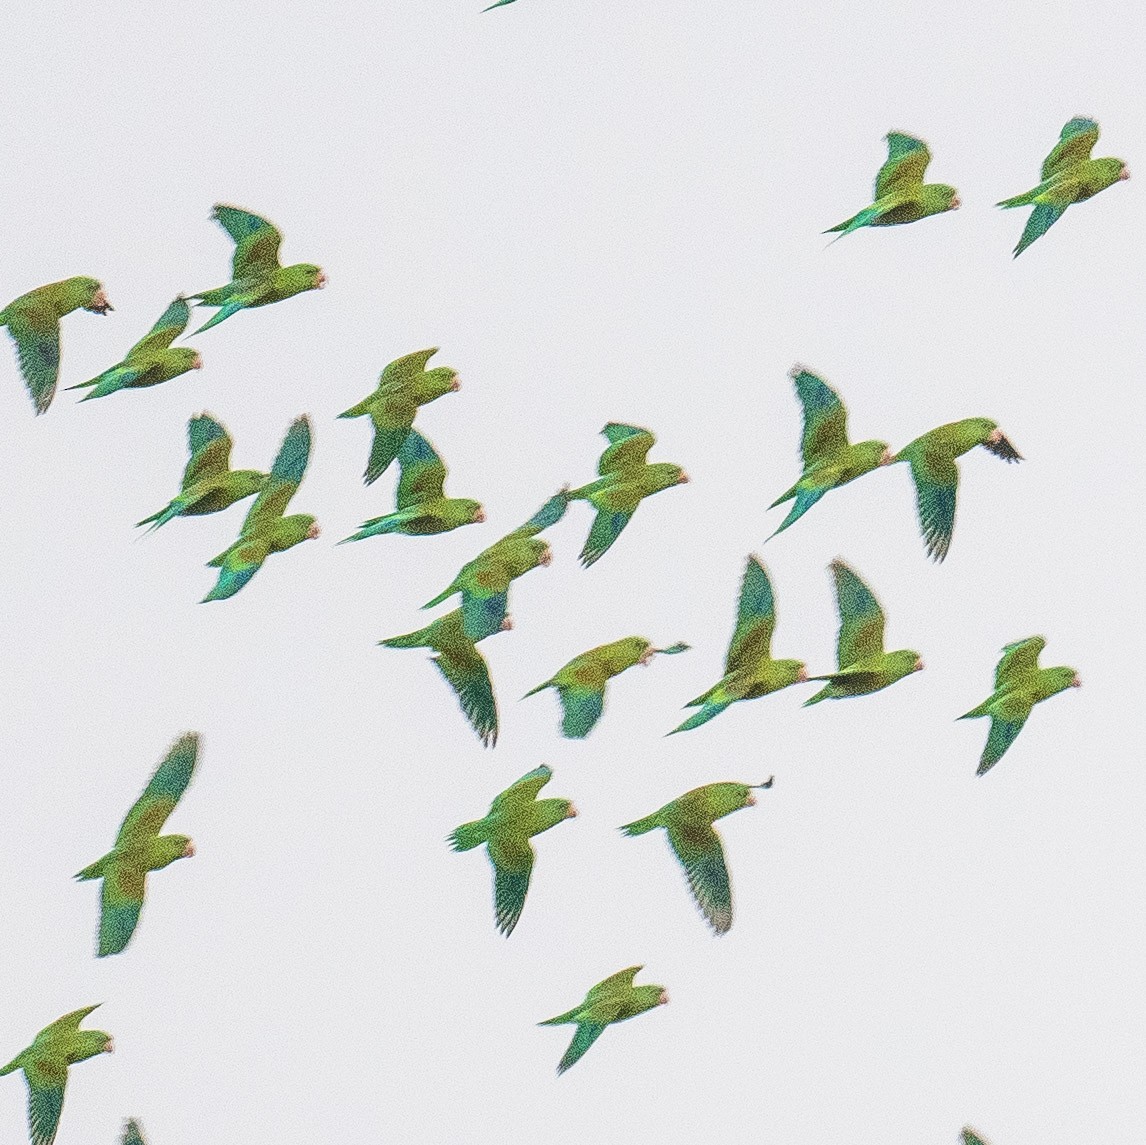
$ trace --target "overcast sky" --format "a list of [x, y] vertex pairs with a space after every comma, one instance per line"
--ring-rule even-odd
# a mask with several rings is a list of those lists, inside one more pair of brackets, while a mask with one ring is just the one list
[[[205, 368], [166, 385], [76, 406], [73, 392], [36, 419], [6, 336], [0, 340], [3, 679], [0, 1061], [64, 1011], [103, 1001], [87, 1025], [114, 1033], [118, 1051], [72, 1069], [57, 1145], [109, 1144], [132, 1114], [155, 1145], [355, 1141], [420, 1145], [729, 1143], [951, 1145], [969, 1121], [994, 1145], [1140, 1145], [1145, 1127], [1141, 655], [1143, 156], [1140, 5], [1057, 0], [1036, 14], [996, 4], [831, 3], [527, 0], [481, 15], [481, 0], [96, 6], [46, 1], [9, 11], [1, 47], [7, 162], [0, 166], [0, 302], [70, 274], [100, 277], [116, 311], [64, 319], [61, 388], [117, 363], [174, 297], [227, 281], [232, 245], [208, 215], [218, 200], [266, 215], [284, 231], [283, 260], [320, 263], [328, 288], [237, 317], [194, 340]], [[580, 503], [549, 534], [555, 561], [512, 586], [514, 630], [484, 643], [501, 707], [502, 739], [484, 751], [426, 655], [375, 646], [428, 620], [419, 609], [480, 549], [523, 521], [562, 483], [590, 480], [611, 419], [652, 428], [653, 459], [681, 463], [693, 480], [645, 502], [616, 546], [588, 572], [575, 561], [592, 513]], [[877, 696], [800, 709], [812, 685], [735, 707], [702, 729], [664, 740], [688, 701], [720, 677], [746, 554], [764, 558], [779, 600], [775, 653], [831, 669], [837, 620], [827, 563], [840, 555], [867, 580], [886, 608], [888, 648], [917, 648], [928, 667]], [[832, 495], [766, 546], [784, 511], [765, 508], [797, 478], [800, 412], [786, 371], [800, 360], [842, 392], [854, 439], [907, 440], [963, 416], [994, 417], [1027, 460], [1009, 467], [980, 449], [964, 457], [955, 540], [945, 565], [926, 561], [906, 466], [884, 469]], [[176, 521], [142, 541], [132, 526], [177, 492], [189, 416], [208, 409], [235, 434], [234, 465], [266, 469], [292, 417], [312, 415], [315, 449], [292, 510], [318, 516], [322, 538], [274, 558], [234, 600], [200, 606], [244, 511]], [[447, 491], [483, 501], [488, 522], [440, 537], [333, 543], [391, 507], [396, 469], [366, 489], [367, 424], [334, 416], [370, 392], [388, 360], [433, 344], [463, 382], [417, 420], [450, 467]], [[138, 933], [124, 955], [94, 959], [99, 889], [70, 877], [102, 854], [169, 743], [187, 729], [203, 733], [199, 771], [168, 827], [194, 837], [198, 855], [153, 876]], [[443, 838], [542, 761], [581, 816], [536, 840], [539, 859], [521, 923], [508, 941], [495, 932], [485, 853], [452, 854]], [[711, 937], [660, 834], [628, 840], [615, 829], [701, 783], [773, 775], [757, 806], [722, 821], [737, 913], [728, 936]], [[1031, 187], [1065, 120], [1081, 113], [1102, 123], [1096, 154], [1124, 157], [1136, 177], [1075, 208], [1016, 262], [1010, 258], [1027, 213], [992, 206]], [[1043, 663], [1075, 666], [1085, 685], [1042, 704], [1000, 765], [976, 779], [987, 722], [953, 720], [987, 697], [1001, 645], [1038, 633], [1049, 640]], [[827, 245], [820, 232], [864, 207], [891, 128], [923, 136], [935, 153], [928, 177], [960, 188], [961, 211]], [[613, 681], [602, 721], [586, 742], [561, 740], [555, 694], [517, 699], [578, 652], [631, 633], [694, 647]], [[607, 1032], [572, 1072], [554, 1076], [572, 1028], [537, 1028], [609, 973], [639, 962], [672, 1002]], [[25, 1139], [26, 1089], [17, 1076], [0, 1080], [0, 1139]]]

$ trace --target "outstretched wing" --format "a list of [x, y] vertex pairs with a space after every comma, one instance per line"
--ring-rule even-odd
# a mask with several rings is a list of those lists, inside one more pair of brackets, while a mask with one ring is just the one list
[[602, 476], [615, 473], [638, 469], [646, 463], [647, 454], [655, 442], [655, 436], [646, 429], [620, 423], [609, 423], [600, 431], [610, 443], [599, 459], [598, 474]]
[[858, 576], [840, 560], [834, 560], [830, 566], [834, 576], [840, 621], [837, 645], [837, 661], [839, 669], [845, 669], [859, 662], [883, 653], [885, 619], [881, 608], [871, 592]]
[[248, 513], [242, 528], [243, 535], [250, 533], [262, 525], [273, 523], [274, 518], [280, 518], [300, 484], [307, 466], [311, 445], [311, 428], [309, 416], [303, 415], [293, 421], [274, 461], [269, 478]]
[[267, 275], [280, 268], [278, 255], [282, 237], [280, 232], [266, 219], [236, 207], [216, 203], [211, 217], [220, 223], [236, 244], [232, 266], [232, 277], [236, 280]]
[[498, 715], [487, 664], [474, 645], [464, 640], [459, 640], [440, 650], [433, 661], [456, 694], [463, 712], [485, 747], [494, 747], [498, 733]]
[[1034, 636], [1006, 645], [1003, 649], [1003, 655], [996, 669], [994, 685], [996, 691], [1005, 691], [1020, 685], [1038, 670], [1038, 658], [1045, 646], [1045, 638], [1041, 636]]
[[541, 765], [522, 777], [495, 798], [488, 814], [493, 815], [514, 805], [523, 805], [536, 799], [540, 791], [552, 779], [552, 771], [547, 765]]
[[757, 664], [761, 660], [770, 658], [770, 648], [776, 620], [773, 590], [766, 569], [755, 555], [750, 555], [747, 561], [739, 598], [736, 624], [725, 662], [725, 674]]
[[491, 837], [488, 846], [489, 855], [494, 868], [494, 893], [495, 919], [498, 930], [508, 937], [518, 922], [523, 909], [535, 858], [535, 853], [527, 838], [507, 836], [499, 831]]
[[585, 738], [597, 723], [603, 712], [605, 693], [604, 681], [593, 681], [579, 682], [571, 681], [558, 684], [557, 689], [563, 712], [562, 733], [566, 738]]
[[28, 1104], [30, 1137], [31, 1145], [51, 1145], [55, 1138], [60, 1118], [66, 1085], [67, 1069], [66, 1059], [62, 1054], [49, 1052], [45, 1049], [24, 1066], [29, 1091]]
[[948, 553], [953, 531], [957, 497], [958, 469], [950, 450], [936, 434], [942, 431], [935, 431], [918, 439], [899, 455], [909, 462], [915, 486], [919, 521], [928, 556], [937, 561], [942, 561]]
[[797, 365], [790, 371], [803, 411], [804, 422], [801, 448], [805, 469], [836, 454], [848, 445], [846, 411], [836, 392], [819, 377]]
[[103, 957], [121, 952], [126, 948], [137, 926], [145, 895], [146, 872], [129, 867], [121, 861], [113, 860], [106, 869], [103, 878], [101, 897], [101, 912], [98, 945], [98, 956]]
[[514, 531], [512, 535], [534, 536], [557, 523], [562, 519], [568, 507], [569, 501], [565, 490], [561, 490], [546, 501], [536, 513], [525, 523]]
[[587, 994], [584, 1005], [598, 1002], [603, 999], [611, 997], [624, 998], [632, 987], [635, 976], [643, 968], [643, 964], [621, 970], [603, 980], [594, 986]]
[[1041, 169], [1041, 182], [1052, 178], [1073, 166], [1090, 158], [1091, 152], [1099, 136], [1099, 125], [1092, 119], [1084, 117], [1075, 117], [1065, 124], [1061, 132], [1059, 141], [1045, 159]]
[[720, 839], [711, 825], [673, 816], [667, 829], [668, 838], [673, 850], [685, 871], [692, 896], [709, 925], [718, 936], [730, 930], [732, 920], [732, 907], [730, 883]]
[[992, 712], [990, 732], [976, 774], [983, 775], [996, 764], [1010, 747], [1021, 730], [1030, 714], [1032, 707], [1029, 696], [1024, 693], [1012, 693], [996, 703]]
[[200, 738], [198, 733], [189, 732], [177, 739], [159, 765], [144, 791], [125, 817], [116, 840], [117, 848], [132, 839], [157, 835], [189, 784], [197, 760]]
[[125, 1124], [121, 1141], [121, 1145], [146, 1145], [139, 1122], [134, 1119], [129, 1119]]
[[888, 145], [888, 158], [877, 174], [874, 190], [874, 199], [878, 200], [889, 194], [899, 193], [922, 184], [926, 169], [932, 158], [929, 148], [922, 140], [902, 133], [892, 132], [885, 137]]
[[227, 473], [229, 469], [232, 440], [225, 428], [211, 415], [205, 412], [190, 419], [188, 426], [188, 445], [190, 457], [184, 471], [181, 487], [184, 491], [201, 480]]
[[37, 1040], [48, 1040], [77, 1031], [82, 1021], [101, 1005], [97, 1003], [65, 1014], [48, 1025], [37, 1036]]
[[979, 1136], [978, 1133], [969, 1127], [965, 1127], [961, 1132], [961, 1145], [986, 1145], [984, 1139]]
[[25, 305], [7, 320], [8, 331], [15, 343], [21, 372], [38, 414], [44, 413], [50, 405], [57, 385], [60, 360], [60, 333], [58, 316], [43, 304], [37, 306]]
[[439, 352], [439, 347], [433, 347], [428, 349], [414, 352], [399, 358], [385, 366], [380, 377], [380, 386], [400, 385], [426, 370], [429, 359]]
[[1050, 228], [1065, 212], [1069, 203], [1036, 203], [1028, 219], [1020, 239], [1013, 252], [1013, 256], [1017, 257], [1030, 245], [1047, 232]]
[[407, 434], [397, 453], [400, 471], [396, 497], [396, 508], [400, 510], [442, 497], [447, 470], [441, 459], [427, 439], [412, 428]]
[[134, 359], [141, 358], [169, 347], [176, 337], [182, 334], [188, 324], [190, 316], [190, 308], [183, 295], [179, 295], [166, 309], [147, 334], [128, 351], [125, 361], [129, 363]]

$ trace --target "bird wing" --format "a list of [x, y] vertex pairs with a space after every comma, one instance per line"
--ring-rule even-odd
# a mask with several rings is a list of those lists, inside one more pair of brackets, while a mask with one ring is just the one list
[[205, 412], [190, 419], [188, 423], [188, 445], [190, 456], [184, 471], [181, 486], [183, 491], [206, 478], [223, 475], [229, 471], [232, 440], [225, 428], [209, 414]]
[[667, 832], [670, 844], [686, 873], [690, 890], [697, 906], [715, 933], [719, 935], [728, 932], [732, 922], [732, 908], [730, 884], [720, 838], [710, 824], [693, 821], [670, 815]]
[[189, 784], [197, 760], [199, 745], [199, 734], [191, 732], [177, 739], [157, 768], [144, 791], [129, 811], [122, 824], [116, 842], [117, 847], [134, 840], [157, 835]]
[[232, 266], [232, 277], [236, 280], [267, 275], [280, 268], [279, 249], [282, 237], [277, 228], [264, 218], [232, 206], [217, 204], [213, 209], [212, 218], [220, 223], [236, 244]]
[[121, 1145], [146, 1145], [139, 1122], [134, 1119], [129, 1119], [125, 1124], [121, 1141]]
[[488, 845], [489, 856], [494, 868], [494, 895], [496, 928], [508, 937], [518, 922], [523, 909], [535, 858], [535, 853], [528, 839], [501, 831], [493, 833]]
[[620, 1011], [620, 1001], [596, 1007], [593, 1016], [596, 1020], [579, 1022], [575, 1035], [557, 1067], [558, 1075], [562, 1074], [580, 1059]]
[[98, 955], [102, 957], [123, 951], [132, 937], [140, 916], [145, 894], [146, 872], [129, 866], [121, 860], [112, 860], [105, 871], [102, 884]]
[[242, 534], [252, 533], [261, 525], [272, 524], [276, 518], [281, 518], [289, 502], [300, 485], [308, 463], [311, 446], [311, 427], [309, 417], [303, 414], [292, 422], [275, 459], [268, 480], [256, 498], [243, 523]]
[[647, 454], [655, 442], [655, 436], [645, 428], [618, 423], [608, 423], [601, 432], [610, 443], [601, 456], [598, 463], [598, 474], [602, 476], [638, 469], [646, 463]]
[[266, 535], [244, 535], [225, 552], [208, 563], [208, 567], [217, 567], [221, 570], [216, 584], [202, 602], [229, 598], [239, 592], [259, 570], [270, 552], [270, 541]]
[[599, 720], [603, 712], [605, 693], [605, 686], [603, 682], [596, 686], [586, 683], [557, 684], [557, 690], [563, 708], [562, 733], [567, 738], [585, 738]]
[[996, 691], [1006, 691], [1018, 686], [1038, 670], [1038, 659], [1047, 642], [1043, 636], [1034, 636], [1006, 645], [1003, 649], [1003, 655], [996, 669], [994, 687]]
[[50, 1145], [55, 1138], [60, 1118], [66, 1085], [67, 1071], [66, 1058], [61, 1054], [44, 1049], [26, 1063], [24, 1067], [29, 1092], [28, 1107], [31, 1145]]
[[888, 157], [876, 177], [873, 198], [876, 200], [920, 186], [932, 157], [927, 144], [919, 139], [899, 132], [891, 132], [885, 137], [888, 145]]
[[397, 452], [400, 471], [396, 497], [396, 508], [401, 510], [443, 497], [444, 493], [444, 482], [447, 472], [445, 465], [428, 440], [415, 430], [410, 429]]
[[919, 521], [928, 555], [939, 562], [947, 556], [952, 537], [956, 507], [959, 471], [949, 449], [935, 432], [920, 438], [900, 454], [909, 462], [915, 486]]
[[27, 388], [35, 404], [37, 413], [44, 413], [50, 405], [57, 385], [60, 360], [60, 333], [58, 316], [47, 306], [26, 304], [8, 318], [7, 326], [9, 334], [16, 344], [19, 366]]
[[463, 711], [484, 746], [491, 747], [496, 744], [498, 729], [498, 714], [487, 664], [474, 645], [467, 640], [459, 639], [446, 644], [432, 659], [457, 696]]
[[605, 998], [615, 997], [619, 1000], [624, 998], [632, 987], [635, 975], [644, 968], [642, 964], [619, 971], [603, 980], [590, 989], [585, 999], [584, 1006], [588, 1006]]
[[885, 618], [880, 606], [868, 588], [857, 575], [840, 560], [831, 563], [835, 583], [840, 621], [837, 645], [837, 662], [840, 670], [882, 654], [883, 648]]
[[439, 352], [439, 347], [433, 347], [406, 355], [395, 360], [384, 367], [379, 382], [380, 386], [401, 385], [425, 371], [429, 359]]
[[1028, 219], [1020, 239], [1013, 252], [1015, 258], [1030, 245], [1047, 232], [1050, 228], [1065, 212], [1069, 203], [1036, 203]]
[[736, 624], [725, 661], [725, 676], [743, 667], [751, 667], [761, 660], [770, 658], [770, 648], [776, 621], [773, 591], [766, 569], [755, 555], [749, 555], [740, 591]]
[[190, 317], [190, 307], [183, 296], [179, 294], [166, 309], [147, 334], [128, 351], [125, 361], [129, 363], [168, 348], [175, 339], [185, 331]]
[[66, 1035], [77, 1031], [82, 1021], [96, 1009], [101, 1004], [95, 1004], [65, 1014], [48, 1025], [37, 1036], [37, 1040], [48, 1041], [62, 1035]]
[[506, 562], [496, 555], [481, 554], [458, 574], [462, 599], [461, 604], [462, 627], [466, 637], [475, 642], [500, 630], [508, 611], [508, 592], [512, 579]]
[[802, 368], [798, 368], [791, 374], [803, 411], [803, 429], [801, 448], [805, 469], [836, 454], [848, 445], [846, 411], [836, 392], [818, 376]]
[[540, 791], [552, 778], [552, 771], [547, 765], [541, 765], [525, 775], [496, 797], [490, 807], [489, 814], [493, 815], [516, 805], [520, 806], [535, 800]]
[[998, 762], [1015, 740], [1030, 714], [1033, 705], [1029, 696], [1021, 693], [1012, 693], [1003, 697], [992, 707], [990, 732], [977, 769], [977, 775], [983, 775]]
[[1059, 141], [1045, 159], [1041, 169], [1040, 181], [1044, 181], [1062, 173], [1069, 168], [1090, 158], [1092, 150], [1099, 136], [1099, 125], [1092, 119], [1084, 117], [1075, 117], [1065, 124], [1061, 132]]
[[561, 490], [546, 501], [533, 515], [529, 520], [512, 532], [509, 536], [535, 536], [560, 521], [568, 508], [569, 500], [565, 490]]
[[986, 1145], [986, 1143], [978, 1134], [978, 1133], [969, 1127], [965, 1127], [961, 1132], [961, 1145]]

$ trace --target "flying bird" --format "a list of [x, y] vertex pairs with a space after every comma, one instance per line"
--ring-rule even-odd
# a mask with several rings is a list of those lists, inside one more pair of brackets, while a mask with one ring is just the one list
[[60, 319], [78, 308], [105, 316], [112, 308], [102, 286], [95, 278], [75, 277], [37, 288], [13, 300], [0, 313], [0, 325], [5, 325], [16, 346], [20, 369], [38, 414], [44, 414], [51, 404], [57, 384], [61, 353], [60, 342]]
[[141, 1126], [136, 1119], [129, 1119], [125, 1124], [121, 1141], [121, 1145], [146, 1145]]
[[188, 424], [188, 445], [190, 456], [183, 474], [180, 492], [165, 508], [137, 523], [136, 527], [149, 525], [148, 533], [178, 516], [202, 515], [222, 511], [238, 501], [257, 494], [266, 484], [270, 475], [252, 470], [230, 470], [232, 440], [224, 426], [211, 415], [205, 412], [191, 418]]
[[791, 659], [774, 660], [771, 654], [771, 644], [776, 622], [776, 612], [772, 586], [765, 567], [755, 555], [749, 555], [739, 595], [737, 619], [725, 662], [724, 675], [718, 683], [685, 706], [700, 708], [669, 734], [690, 730], [712, 719], [735, 702], [759, 698], [808, 679], [807, 670], [802, 661]]
[[[498, 714], [487, 663], [476, 648], [477, 641], [465, 634], [462, 609], [454, 609], [419, 631], [382, 640], [377, 643], [390, 648], [431, 648], [436, 654], [431, 659], [455, 693], [465, 715], [485, 747], [495, 747], [498, 734]], [[512, 629], [511, 618], [505, 615], [497, 630]]]
[[1007, 463], [1021, 461], [1021, 456], [994, 421], [984, 418], [970, 418], [941, 426], [917, 438], [895, 455], [893, 462], [908, 461], [916, 488], [919, 523], [929, 557], [938, 562], [944, 561], [950, 547], [954, 525], [959, 471], [954, 459], [980, 445]]
[[1003, 647], [1003, 656], [996, 668], [993, 694], [985, 701], [958, 719], [990, 717], [992, 724], [976, 775], [983, 775], [999, 761], [1017, 737], [1035, 705], [1071, 687], [1081, 687], [1081, 681], [1075, 669], [1068, 667], [1039, 668], [1038, 659], [1047, 642], [1042, 636], [1033, 636]]
[[645, 638], [633, 635], [589, 650], [573, 658], [552, 677], [529, 691], [523, 699], [549, 688], [556, 688], [563, 709], [562, 734], [568, 738], [585, 738], [593, 728], [603, 713], [606, 685], [609, 679], [637, 665], [648, 666], [656, 654], [675, 654], [688, 650], [688, 644], [677, 643], [665, 648], [656, 648]]
[[596, 511], [596, 516], [580, 556], [583, 566], [588, 567], [600, 559], [618, 538], [644, 498], [690, 480], [678, 465], [667, 463], [647, 463], [647, 455], [656, 439], [648, 429], [619, 423], [609, 423], [601, 431], [609, 443], [599, 459], [597, 480], [566, 493], [568, 500], [587, 500]]
[[436, 606], [457, 593], [462, 597], [461, 612], [464, 635], [474, 642], [499, 631], [507, 615], [509, 587], [512, 581], [534, 569], [551, 563], [551, 552], [548, 544], [536, 538], [540, 532], [558, 522], [565, 514], [569, 495], [563, 490], [551, 497], [527, 522], [484, 550], [464, 566], [449, 586], [422, 607], [426, 609]]
[[959, 208], [960, 200], [954, 187], [944, 184], [924, 184], [923, 178], [932, 157], [927, 144], [920, 139], [898, 132], [891, 132], [885, 137], [888, 147], [888, 158], [877, 174], [873, 196], [874, 202], [849, 219], [827, 230], [824, 234], [839, 232], [839, 238], [863, 227], [896, 225], [914, 222], [926, 217]]
[[961, 1132], [961, 1145], [987, 1145], [987, 1142], [975, 1131], [969, 1127], [965, 1127]]
[[840, 622], [837, 644], [838, 671], [808, 678], [827, 682], [826, 686], [804, 703], [805, 707], [827, 699], [867, 695], [886, 688], [913, 672], [924, 669], [923, 661], [917, 652], [909, 650], [884, 652], [884, 614], [871, 591], [847, 565], [837, 558], [830, 567], [834, 577]]
[[29, 1093], [29, 1124], [31, 1145], [51, 1145], [56, 1136], [63, 1103], [69, 1066], [114, 1049], [112, 1037], [104, 1031], [79, 1030], [80, 1023], [97, 1008], [97, 1004], [64, 1015], [40, 1031], [31, 1045], [0, 1069], [0, 1077], [19, 1069], [24, 1071]]
[[577, 1029], [573, 1039], [557, 1068], [558, 1075], [562, 1074], [579, 1060], [608, 1025], [629, 1019], [668, 1002], [668, 995], [662, 985], [635, 986], [632, 981], [643, 966], [634, 966], [613, 974], [590, 989], [582, 1003], [565, 1013], [538, 1024], [543, 1025], [576, 1024]]
[[995, 204], [1002, 208], [1029, 206], [1034, 208], [1013, 254], [1015, 258], [1051, 227], [1071, 205], [1085, 201], [1119, 181], [1130, 179], [1130, 172], [1123, 160], [1115, 158], [1091, 159], [1091, 152], [1099, 136], [1099, 126], [1095, 120], [1076, 116], [1064, 125], [1058, 142], [1042, 164], [1039, 185], [1027, 192]]
[[307, 466], [311, 445], [311, 426], [308, 416], [302, 415], [292, 423], [276, 457], [268, 479], [248, 513], [237, 542], [207, 563], [220, 569], [218, 582], [202, 602], [225, 599], [239, 592], [262, 566], [269, 554], [286, 551], [304, 540], [318, 538], [319, 528], [314, 517], [308, 514], [282, 515], [301, 482]]
[[485, 844], [494, 870], [494, 902], [496, 927], [507, 938], [517, 924], [523, 909], [536, 856], [529, 839], [578, 814], [571, 801], [560, 798], [537, 799], [539, 792], [552, 778], [552, 769], [543, 765], [528, 773], [496, 797], [485, 818], [459, 826], [447, 839], [454, 851], [465, 851]]
[[189, 295], [204, 306], [218, 307], [217, 313], [194, 333], [200, 333], [220, 323], [238, 311], [282, 301], [302, 292], [322, 288], [328, 279], [320, 267], [312, 264], [297, 264], [284, 268], [278, 259], [282, 236], [278, 229], [266, 219], [233, 206], [215, 204], [210, 218], [220, 223], [235, 244], [232, 266], [232, 281], [220, 287]]
[[447, 468], [428, 440], [418, 432], [410, 429], [396, 455], [401, 470], [396, 495], [396, 512], [365, 521], [357, 532], [337, 543], [341, 544], [375, 536], [398, 533], [413, 536], [437, 534], [485, 520], [484, 508], [476, 500], [445, 497], [444, 489]]
[[150, 387], [173, 379], [202, 366], [201, 356], [194, 350], [186, 347], [172, 348], [171, 343], [183, 333], [189, 321], [190, 309], [183, 296], [178, 296], [168, 307], [145, 336], [130, 349], [123, 361], [94, 378], [66, 389], [92, 388], [81, 400], [103, 397], [122, 389]]
[[199, 737], [197, 733], [187, 733], [176, 740], [158, 767], [144, 791], [123, 820], [113, 850], [78, 873], [75, 878], [81, 881], [103, 879], [98, 957], [123, 952], [134, 933], [144, 901], [148, 872], [162, 869], [179, 859], [194, 856], [195, 850], [192, 840], [186, 835], [159, 835], [160, 831], [189, 784], [198, 757]]
[[650, 815], [620, 828], [626, 836], [637, 836], [659, 828], [665, 828], [672, 851], [685, 870], [691, 894], [698, 908], [717, 937], [727, 933], [733, 922], [731, 887], [721, 839], [712, 826], [715, 820], [756, 803], [752, 790], [771, 788], [774, 779], [770, 778], [761, 784], [749, 785], [732, 782], [711, 783], [691, 790]]
[[886, 442], [870, 440], [854, 444], [848, 442], [846, 410], [838, 395], [824, 380], [797, 363], [789, 372], [803, 409], [803, 431], [801, 445], [803, 472], [798, 482], [770, 505], [770, 509], [792, 499], [794, 504], [772, 537], [787, 529], [829, 491], [842, 486], [892, 461], [892, 455]]
[[383, 369], [376, 390], [353, 407], [337, 415], [341, 418], [370, 417], [373, 427], [373, 439], [363, 482], [369, 485], [382, 475], [397, 456], [411, 429], [418, 408], [460, 388], [460, 380], [455, 370], [446, 366], [426, 370], [429, 359], [439, 351], [434, 347], [407, 355], [392, 362]]

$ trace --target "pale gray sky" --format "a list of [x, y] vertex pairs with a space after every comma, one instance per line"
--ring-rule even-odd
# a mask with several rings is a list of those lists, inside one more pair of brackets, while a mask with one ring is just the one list
[[[480, 16], [481, 2], [137, 5], [20, 5], [7, 14], [1, 55], [8, 160], [0, 170], [0, 301], [73, 273], [101, 278], [116, 312], [64, 320], [62, 387], [114, 364], [176, 295], [225, 282], [232, 246], [208, 214], [220, 199], [266, 215], [284, 231], [283, 258], [322, 264], [328, 289], [238, 317], [194, 340], [205, 367], [170, 384], [77, 407], [69, 393], [35, 419], [6, 337], [0, 341], [0, 518], [7, 543], [0, 593], [4, 676], [0, 1023], [3, 1061], [64, 1011], [102, 1000], [89, 1025], [114, 1033], [118, 1052], [73, 1069], [57, 1145], [113, 1142], [125, 1115], [141, 1117], [152, 1145], [358, 1141], [416, 1145], [728, 1143], [951, 1145], [968, 1120], [995, 1145], [1139, 1145], [1144, 1131], [1142, 733], [1139, 697], [1142, 319], [1140, 6], [1059, 1], [1034, 12], [971, 5], [525, 0]], [[575, 562], [592, 514], [579, 504], [550, 535], [556, 561], [513, 586], [514, 630], [485, 644], [501, 706], [502, 741], [484, 752], [424, 654], [374, 646], [425, 621], [417, 607], [563, 482], [590, 479], [609, 419], [648, 425], [693, 481], [645, 503], [616, 547], [588, 572]], [[746, 554], [766, 560], [779, 601], [776, 653], [831, 667], [836, 624], [827, 562], [839, 554], [867, 578], [887, 609], [890, 646], [919, 648], [928, 668], [878, 696], [802, 710], [803, 688], [735, 708], [697, 732], [662, 739], [722, 665]], [[954, 547], [942, 567], [925, 560], [906, 467], [882, 471], [824, 499], [792, 530], [763, 546], [783, 515], [764, 508], [796, 478], [800, 412], [785, 371], [798, 359], [840, 388], [855, 437], [905, 441], [965, 415], [995, 417], [1027, 460], [1009, 468], [980, 450], [965, 458]], [[237, 466], [265, 468], [297, 413], [316, 423], [311, 470], [291, 508], [318, 515], [324, 536], [270, 562], [235, 600], [199, 606], [243, 512], [175, 522], [138, 544], [132, 526], [176, 492], [190, 415], [206, 408], [232, 430]], [[393, 474], [365, 489], [366, 424], [334, 421], [396, 356], [436, 343], [464, 385], [418, 418], [450, 467], [450, 491], [484, 500], [489, 522], [438, 538], [332, 543], [392, 506]], [[123, 956], [93, 958], [99, 891], [70, 877], [104, 851], [170, 740], [188, 728], [204, 735], [199, 772], [170, 825], [196, 838], [198, 855], [154, 876], [139, 931]], [[484, 853], [452, 854], [443, 837], [542, 761], [582, 815], [544, 836], [523, 920], [508, 942], [495, 932]], [[661, 837], [626, 840], [615, 829], [700, 783], [772, 775], [776, 786], [722, 825], [737, 904], [732, 933], [711, 938]], [[991, 206], [1031, 186], [1064, 121], [1079, 113], [1101, 121], [1097, 154], [1124, 157], [1137, 177], [1076, 208], [1016, 262], [1010, 256], [1027, 214]], [[986, 697], [1003, 643], [1045, 633], [1046, 663], [1075, 665], [1085, 686], [1040, 706], [1002, 763], [975, 779], [987, 723], [953, 720]], [[821, 231], [865, 206], [889, 128], [922, 135], [936, 156], [928, 176], [960, 188], [963, 209], [907, 227], [855, 234], [826, 250]], [[615, 680], [602, 723], [585, 743], [560, 740], [555, 697], [517, 698], [579, 651], [633, 632], [694, 649]], [[568, 1076], [553, 1074], [572, 1030], [537, 1028], [607, 974], [637, 962], [672, 995], [669, 1006], [608, 1031]], [[0, 1138], [24, 1139], [25, 1088], [0, 1080]]]

